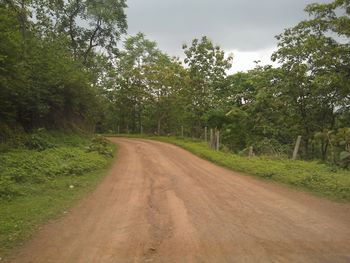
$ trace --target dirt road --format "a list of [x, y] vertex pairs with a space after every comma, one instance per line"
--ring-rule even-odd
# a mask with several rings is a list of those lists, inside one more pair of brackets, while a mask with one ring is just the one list
[[158, 142], [116, 138], [112, 140], [120, 145], [119, 156], [108, 175], [93, 194], [75, 207], [64, 217], [43, 227], [39, 232], [20, 252], [13, 262], [28, 263], [56, 263], [177, 262], [333, 262], [350, 262], [350, 205], [338, 204], [256, 179], [238, 174], [216, 166], [174, 146]]

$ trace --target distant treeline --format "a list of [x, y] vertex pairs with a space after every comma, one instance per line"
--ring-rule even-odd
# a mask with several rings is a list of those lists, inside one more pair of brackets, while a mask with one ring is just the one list
[[[321, 159], [346, 166], [350, 164], [350, 2], [346, 0], [336, 0], [328, 4], [313, 4], [305, 7], [310, 19], [301, 22], [277, 36], [278, 48], [271, 58], [279, 63], [279, 67], [262, 66], [257, 63], [256, 68], [247, 72], [226, 75], [235, 60], [206, 37], [195, 39], [188, 45], [183, 46], [185, 61], [171, 57], [158, 49], [156, 43], [147, 39], [142, 33], [126, 38], [122, 49], [117, 49], [117, 42], [127, 27], [124, 11], [126, 5], [124, 1], [1, 1], [0, 49], [0, 118], [2, 125], [11, 130], [16, 126], [29, 130], [39, 127], [54, 128], [75, 126], [100, 132], [146, 133], [164, 135], [181, 133], [182, 127], [186, 136], [199, 138], [204, 135], [204, 127], [221, 129], [223, 146], [232, 151], [241, 152], [253, 145], [256, 153], [281, 156], [290, 155], [297, 136], [302, 135], [301, 157], [307, 159]], [[4, 134], [6, 129], [2, 126], [0, 133]], [[83, 24], [77, 20], [87, 20]]]

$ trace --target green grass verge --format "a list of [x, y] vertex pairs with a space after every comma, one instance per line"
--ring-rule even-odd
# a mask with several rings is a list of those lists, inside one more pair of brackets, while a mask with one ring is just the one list
[[[346, 202], [350, 202], [350, 171], [320, 163], [316, 161], [294, 161], [286, 159], [275, 159], [266, 156], [250, 158], [230, 153], [218, 152], [209, 149], [206, 143], [201, 141], [196, 141], [189, 139], [184, 139], [172, 137], [156, 137], [152, 136], [143, 138], [156, 140], [174, 144], [183, 148], [202, 158], [229, 169], [251, 175], [268, 180], [277, 182], [321, 196], [337, 201]], [[137, 135], [133, 136], [123, 135], [123, 137], [130, 137], [141, 138]]]
[[0, 153], [0, 257], [3, 258], [9, 255], [12, 249], [19, 246], [33, 234], [40, 225], [61, 215], [78, 200], [94, 189], [103, 177], [112, 160], [112, 154], [116, 150], [114, 146], [100, 140], [75, 135], [51, 134], [50, 138], [53, 143], [49, 148], [42, 150], [14, 149]]

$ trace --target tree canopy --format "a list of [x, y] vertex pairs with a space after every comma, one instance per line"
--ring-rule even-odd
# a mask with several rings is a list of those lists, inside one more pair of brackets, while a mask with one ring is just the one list
[[348, 0], [338, 0], [325, 4], [310, 4], [305, 9], [309, 18], [286, 30], [276, 37], [278, 41], [277, 49], [271, 58], [279, 64], [275, 67], [257, 64], [255, 68], [246, 72], [228, 74], [234, 60], [234, 55], [226, 53], [207, 36], [194, 39], [188, 44], [183, 45], [183, 60], [170, 56], [159, 49], [156, 42], [149, 39], [142, 33], [124, 36], [123, 44], [119, 43], [127, 29], [126, 0], [93, 1], [89, 0], [50, 1], [44, 0], [0, 0], [0, 122], [0, 136], [5, 137], [5, 130], [20, 128], [28, 131], [40, 127], [52, 128], [73, 127], [99, 132], [142, 133], [165, 135], [180, 135], [183, 131], [185, 136], [203, 138], [205, 127], [221, 130], [223, 146], [230, 150], [242, 154], [249, 146], [253, 146], [257, 154], [290, 155], [297, 136], [302, 135], [302, 146], [301, 157], [305, 159], [320, 159], [341, 164], [350, 163], [349, 133], [350, 129], [350, 8]]

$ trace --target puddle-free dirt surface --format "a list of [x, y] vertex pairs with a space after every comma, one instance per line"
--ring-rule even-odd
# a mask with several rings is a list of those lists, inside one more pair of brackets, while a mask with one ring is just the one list
[[93, 193], [70, 210], [65, 216], [46, 225], [23, 247], [11, 262], [26, 263], [70, 263], [163, 262], [168, 263], [199, 262], [350, 262], [350, 204], [340, 204], [230, 171], [205, 161], [178, 147], [160, 142], [135, 139], [111, 138], [119, 147], [118, 156], [109, 173]]

